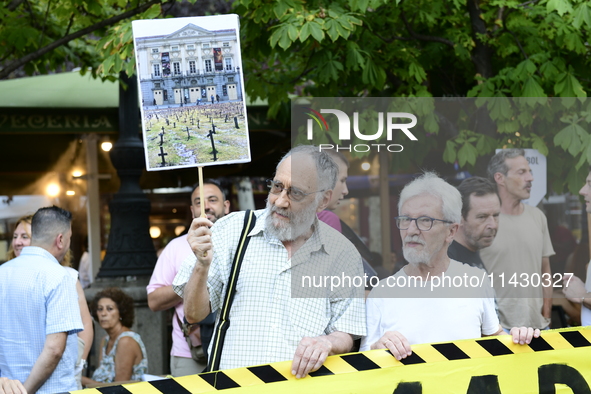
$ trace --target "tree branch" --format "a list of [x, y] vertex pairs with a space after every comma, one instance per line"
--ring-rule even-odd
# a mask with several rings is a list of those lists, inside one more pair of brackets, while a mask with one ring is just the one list
[[13, 11], [25, 0], [13, 0], [7, 7], [7, 8], [9, 11]]
[[[38, 50], [12, 62], [3, 68], [0, 72], [0, 79], [4, 79], [13, 71], [33, 60], [37, 59], [56, 48], [73, 40], [81, 37], [101, 28], [112, 25], [118, 22], [136, 15], [142, 13], [153, 5], [161, 3], [161, 0], [152, 0], [136, 8], [113, 17], [104, 20], [93, 25], [61, 38]], [[176, 0], [170, 0], [173, 2]]]
[[431, 36], [419, 34], [414, 31], [410, 25], [406, 17], [403, 9], [401, 9], [401, 17], [405, 25], [407, 30], [410, 34], [412, 38], [423, 41], [437, 42], [442, 43], [449, 46], [453, 48], [456, 45], [451, 41], [441, 37]]

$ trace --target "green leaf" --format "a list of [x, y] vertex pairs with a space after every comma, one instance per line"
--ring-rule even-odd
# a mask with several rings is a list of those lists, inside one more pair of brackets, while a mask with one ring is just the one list
[[542, 155], [547, 156], [549, 152], [547, 145], [545, 144], [543, 139], [536, 135], [532, 135], [532, 148], [538, 150]]
[[278, 45], [285, 50], [291, 46], [292, 41], [289, 36], [289, 34], [285, 31], [289, 31], [288, 30], [288, 28], [284, 29], [280, 39], [279, 40]]
[[282, 1], [278, 1], [273, 9], [275, 15], [277, 19], [280, 19], [286, 12], [289, 8], [289, 6], [286, 2]]
[[276, 29], [275, 28], [269, 39], [271, 48], [274, 48], [282, 37], [286, 36], [288, 35], [283, 33], [286, 29], [287, 28], [283, 25], [279, 25]]
[[567, 0], [549, 0], [546, 6], [547, 6], [547, 10], [549, 13], [555, 10], [561, 16], [562, 16], [566, 13], [572, 13], [573, 9], [569, 1]]
[[465, 142], [458, 152], [457, 157], [458, 155], [458, 162], [461, 168], [467, 163], [473, 165], [475, 164], [478, 153], [475, 147], [471, 143]]
[[158, 17], [161, 13], [162, 12], [160, 4], [156, 4], [152, 6], [142, 14], [142, 19], [154, 19]]
[[310, 22], [306, 22], [302, 27], [300, 31], [300, 40], [302, 43], [310, 36], [311, 32], [311, 24]]
[[347, 41], [347, 48], [346, 67], [354, 70], [358, 70], [364, 67], [365, 61], [361, 52], [356, 42], [351, 41]]
[[448, 163], [454, 163], [456, 160], [456, 145], [453, 141], [449, 140], [446, 142], [446, 146], [443, 155], [443, 160]]
[[337, 40], [340, 36], [339, 32], [337, 28], [338, 23], [333, 19], [330, 19], [326, 21], [325, 26], [326, 33], [327, 33], [329, 37], [333, 42]]
[[561, 97], [585, 97], [587, 96], [580, 83], [570, 72], [566, 72], [559, 75], [558, 80], [554, 87], [555, 94]]
[[574, 13], [573, 26], [577, 29], [581, 29], [579, 28], [584, 24], [582, 23], [586, 24], [587, 28], [591, 28], [591, 14], [588, 2], [583, 2], [575, 7]]
[[292, 24], [291, 24], [287, 26], [288, 35], [290, 39], [292, 42], [297, 40], [298, 36], [298, 29]]
[[417, 63], [414, 62], [410, 64], [409, 69], [409, 75], [410, 77], [414, 77], [416, 79], [417, 83], [421, 83], [425, 80], [426, 80], [427, 76], [422, 66], [421, 66]]
[[321, 27], [320, 24], [315, 21], [311, 21], [313, 22], [309, 22], [306, 24], [310, 24], [310, 28], [311, 34], [314, 38], [316, 41], [321, 42], [324, 38], [324, 32]]
[[530, 98], [540, 98], [540, 100], [535, 100], [538, 104], [543, 105], [545, 101], [543, 98], [547, 97], [541, 86], [537, 83], [537, 78], [532, 76], [526, 80], [525, 85], [524, 83], [523, 89], [522, 96]]

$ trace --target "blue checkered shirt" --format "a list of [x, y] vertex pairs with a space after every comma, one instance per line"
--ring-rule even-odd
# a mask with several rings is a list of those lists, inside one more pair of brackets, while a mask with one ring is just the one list
[[77, 333], [83, 329], [77, 295], [74, 283], [64, 267], [45, 249], [31, 246], [23, 248], [20, 256], [0, 266], [0, 376], [25, 382], [30, 373], [45, 344], [46, 335], [63, 332], [68, 333], [66, 348], [61, 359], [54, 371], [36, 393], [40, 394], [73, 391], [77, 389], [74, 372], [77, 358]]

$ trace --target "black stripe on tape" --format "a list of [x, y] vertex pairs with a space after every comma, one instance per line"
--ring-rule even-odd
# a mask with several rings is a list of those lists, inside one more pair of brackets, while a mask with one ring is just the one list
[[[404, 365], [408, 365], [424, 363], [426, 362], [415, 352], [414, 352], [409, 356], [405, 358], [400, 360], [400, 362]], [[391, 353], [388, 349], [388, 353], [390, 353], [391, 355]]]
[[480, 340], [476, 340], [477, 343], [486, 350], [493, 356], [498, 356], [505, 355], [514, 354], [510, 349], [497, 339], [484, 339]]
[[308, 375], [312, 377], [325, 376], [333, 375], [335, 374], [323, 365], [317, 371], [308, 373], [310, 374]]
[[97, 390], [103, 394], [132, 394], [127, 389], [120, 385], [116, 386], [112, 386], [96, 388], [96, 390]]
[[591, 346], [591, 343], [578, 331], [568, 331], [564, 332], [560, 332], [560, 333], [572, 346], [576, 348], [579, 347], [584, 347]]
[[359, 371], [363, 371], [381, 368], [375, 363], [367, 357], [361, 353], [357, 353], [355, 354], [344, 355], [340, 357], [353, 367]]
[[470, 357], [457, 346], [453, 343], [445, 343], [441, 344], [436, 344], [430, 345], [438, 351], [449, 360], [454, 360], [469, 359]]
[[554, 350], [554, 348], [547, 342], [541, 337], [537, 337], [539, 338], [532, 338], [531, 343], [528, 345], [535, 351], [541, 351]]
[[223, 390], [225, 389], [242, 387], [224, 373], [220, 371], [215, 372], [205, 373], [198, 375], [208, 383], [215, 388], [219, 390]]
[[261, 365], [263, 366], [248, 367], [247, 369], [260, 379], [265, 383], [270, 383], [288, 380], [270, 365]]
[[176, 381], [173, 379], [163, 379], [149, 382], [150, 384], [161, 392], [167, 394], [191, 394], [191, 392], [189, 391]]

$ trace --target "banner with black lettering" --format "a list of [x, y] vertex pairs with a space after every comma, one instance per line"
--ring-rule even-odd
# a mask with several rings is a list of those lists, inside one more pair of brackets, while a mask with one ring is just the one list
[[154, 381], [128, 384], [106, 388], [84, 390], [84, 392], [128, 394], [151, 393], [177, 394], [184, 393], [207, 393], [222, 390], [228, 393], [335, 393], [432, 394], [454, 393], [480, 394], [535, 393], [591, 393], [591, 327], [543, 331], [540, 338], [534, 339], [530, 345], [514, 345], [510, 335], [444, 343], [412, 345], [413, 354], [399, 362], [386, 350], [376, 350], [329, 357], [321, 369], [298, 381], [290, 374], [291, 361]]

